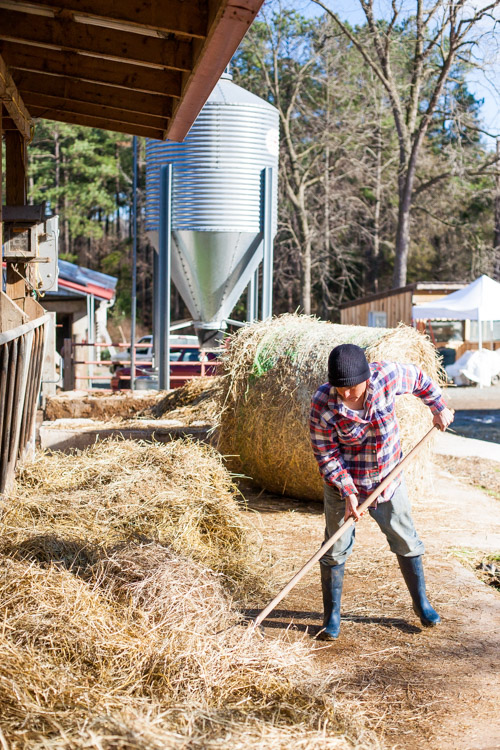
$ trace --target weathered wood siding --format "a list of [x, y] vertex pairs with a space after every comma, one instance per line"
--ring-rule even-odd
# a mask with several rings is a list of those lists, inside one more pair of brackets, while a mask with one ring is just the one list
[[359, 302], [341, 310], [341, 324], [369, 326], [369, 312], [385, 312], [387, 317], [387, 327], [392, 328], [402, 322], [408, 325], [412, 325], [412, 307], [421, 304], [426, 304], [443, 297], [447, 292], [442, 290], [436, 291], [429, 291], [408, 289], [395, 293], [390, 293], [377, 299]]
[[358, 304], [341, 310], [341, 323], [345, 325], [355, 325], [368, 326], [369, 316], [369, 312], [385, 312], [387, 317], [387, 327], [396, 327], [400, 321], [410, 325], [411, 323], [412, 291], [403, 291], [405, 292], [395, 294], [371, 301]]

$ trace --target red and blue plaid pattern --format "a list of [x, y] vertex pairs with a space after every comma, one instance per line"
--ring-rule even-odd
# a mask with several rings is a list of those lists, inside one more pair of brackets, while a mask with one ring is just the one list
[[[357, 493], [364, 499], [370, 494], [400, 461], [402, 457], [398, 424], [395, 412], [395, 396], [409, 393], [421, 398], [434, 414], [441, 412], [446, 406], [439, 388], [417, 366], [385, 362], [370, 363], [370, 375], [365, 402], [365, 416], [361, 417], [342, 402], [335, 389], [327, 383], [318, 388], [312, 400], [310, 418], [310, 431], [313, 450], [323, 479], [338, 488], [343, 498]], [[402, 480], [398, 475], [379, 497], [379, 502], [388, 501]]]

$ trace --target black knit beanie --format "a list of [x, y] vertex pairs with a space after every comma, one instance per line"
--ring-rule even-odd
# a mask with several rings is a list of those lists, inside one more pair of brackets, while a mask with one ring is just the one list
[[330, 386], [347, 387], [356, 385], [370, 378], [370, 370], [363, 349], [353, 344], [343, 344], [334, 348], [330, 353], [328, 361], [328, 373]]

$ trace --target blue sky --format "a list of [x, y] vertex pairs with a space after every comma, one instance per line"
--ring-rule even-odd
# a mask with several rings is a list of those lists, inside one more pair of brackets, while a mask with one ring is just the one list
[[[486, 71], [478, 70], [473, 72], [468, 78], [469, 88], [476, 98], [484, 100], [481, 110], [484, 130], [500, 137], [500, 32], [497, 32], [497, 40], [488, 39], [478, 51], [479, 57], [487, 62]], [[325, 4], [330, 4], [331, 9], [338, 13], [342, 19], [349, 21], [353, 25], [364, 23], [364, 14], [360, 7], [358, 0], [325, 0]], [[297, 10], [307, 16], [314, 16], [323, 13], [321, 8], [309, 0], [297, 0], [294, 4]], [[495, 139], [484, 136], [483, 140], [490, 149], [495, 147]], [[382, 8], [387, 7], [387, 1], [380, 0], [379, 5], [382, 14]]]

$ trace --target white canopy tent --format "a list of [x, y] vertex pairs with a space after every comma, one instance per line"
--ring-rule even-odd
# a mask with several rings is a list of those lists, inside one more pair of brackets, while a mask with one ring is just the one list
[[414, 320], [446, 319], [451, 320], [473, 320], [478, 321], [478, 347], [482, 350], [482, 322], [500, 321], [500, 284], [486, 275], [483, 275], [466, 287], [430, 303], [412, 307], [412, 316]]

